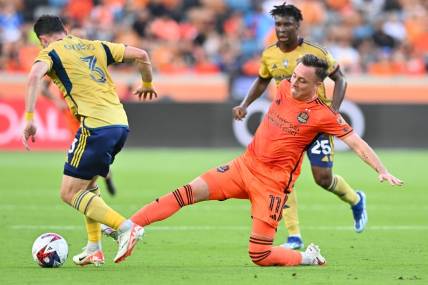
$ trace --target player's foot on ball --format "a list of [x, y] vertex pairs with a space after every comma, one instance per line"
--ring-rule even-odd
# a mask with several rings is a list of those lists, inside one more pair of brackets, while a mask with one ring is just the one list
[[108, 177], [106, 178], [105, 179], [106, 188], [108, 192], [111, 196], [114, 196], [116, 193], [116, 188], [111, 177]]
[[101, 224], [101, 230], [102, 234], [113, 239], [117, 242], [119, 233], [115, 230], [114, 229], [103, 224]]
[[137, 243], [142, 237], [144, 233], [144, 228], [135, 224], [132, 224], [131, 228], [128, 230], [118, 235], [118, 251], [114, 259], [114, 262], [117, 263], [124, 261], [126, 257], [130, 256], [131, 255], [134, 248]]
[[320, 250], [318, 246], [312, 243], [311, 243], [302, 254], [303, 262], [303, 264], [310, 265], [322, 265], [326, 264], [326, 259], [321, 255]]
[[104, 255], [101, 249], [94, 252], [90, 253], [87, 252], [85, 247], [82, 253], [76, 255], [72, 258], [73, 262], [77, 265], [83, 266], [87, 265], [92, 264], [96, 266], [100, 266], [105, 263], [104, 262]]
[[289, 236], [284, 244], [281, 245], [284, 247], [290, 249], [300, 249], [304, 247], [304, 244], [302, 238], [299, 236]]
[[357, 195], [360, 197], [360, 201], [355, 205], [351, 207], [353, 215], [354, 221], [354, 230], [358, 233], [359, 233], [363, 232], [368, 221], [367, 211], [366, 210], [366, 198], [365, 193], [361, 191], [357, 191]]

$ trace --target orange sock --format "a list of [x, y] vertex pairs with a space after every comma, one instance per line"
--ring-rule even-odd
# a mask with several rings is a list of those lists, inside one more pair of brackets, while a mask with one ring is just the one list
[[131, 217], [131, 221], [141, 226], [145, 226], [158, 221], [164, 220], [172, 215], [184, 206], [189, 205], [194, 203], [193, 191], [190, 185], [186, 185], [181, 187], [174, 191], [159, 198], [147, 205], [142, 208]]
[[289, 249], [279, 246], [272, 246], [275, 233], [275, 228], [268, 224], [258, 219], [253, 218], [253, 228], [249, 243], [249, 255], [254, 263], [260, 266], [293, 266], [300, 265], [303, 257], [299, 251]]

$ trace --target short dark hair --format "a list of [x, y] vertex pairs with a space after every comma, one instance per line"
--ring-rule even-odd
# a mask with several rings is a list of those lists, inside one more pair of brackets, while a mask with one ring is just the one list
[[65, 28], [63, 23], [60, 17], [51, 15], [41, 15], [37, 20], [34, 25], [34, 31], [39, 39], [41, 35], [53, 34], [54, 33], [61, 32], [65, 32]]
[[312, 54], [306, 54], [301, 58], [299, 59], [299, 63], [301, 63], [306, 66], [315, 68], [315, 73], [318, 78], [322, 81], [328, 76], [328, 63], [324, 60], [323, 60]]
[[282, 3], [284, 4], [274, 6], [274, 7], [270, 12], [271, 15], [274, 16], [291, 16], [298, 22], [302, 21], [303, 19], [303, 17], [300, 9], [299, 9], [295, 6], [291, 4], [286, 4], [286, 2]]

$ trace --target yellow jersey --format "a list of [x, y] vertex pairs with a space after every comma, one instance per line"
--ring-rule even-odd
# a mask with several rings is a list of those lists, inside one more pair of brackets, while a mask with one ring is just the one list
[[[268, 79], [274, 78], [277, 86], [278, 86], [281, 81], [285, 79], [289, 80], [297, 64], [298, 59], [307, 54], [312, 54], [324, 60], [328, 63], [328, 73], [331, 74], [338, 68], [337, 62], [329, 52], [323, 48], [310, 42], [300, 39], [297, 47], [293, 50], [288, 52], [284, 52], [275, 44], [268, 47], [262, 52], [261, 65], [259, 69], [259, 75], [261, 78]], [[324, 102], [329, 105], [331, 104], [331, 100], [327, 98], [324, 84], [322, 84], [317, 91], [319, 98]]]
[[35, 61], [42, 61], [48, 64], [49, 69], [47, 74], [59, 88], [62, 92], [67, 103], [72, 113], [89, 127], [93, 128], [112, 125], [128, 125], [127, 116], [116, 92], [116, 90], [107, 68], [108, 65], [113, 63], [122, 62], [126, 45], [101, 41], [95, 41], [83, 39], [71, 35], [67, 35], [63, 39], [53, 42], [47, 47], [40, 51]]

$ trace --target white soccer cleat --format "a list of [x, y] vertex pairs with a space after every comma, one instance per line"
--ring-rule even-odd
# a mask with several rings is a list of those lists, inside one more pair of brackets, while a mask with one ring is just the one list
[[322, 265], [326, 264], [326, 259], [321, 255], [320, 250], [318, 246], [312, 243], [306, 248], [306, 249], [304, 253], [306, 261], [305, 264], [312, 265]]
[[84, 247], [84, 251], [81, 253], [76, 255], [72, 258], [73, 262], [77, 265], [83, 266], [87, 265], [92, 264], [98, 267], [104, 264], [104, 255], [102, 251], [103, 250], [98, 250], [92, 253], [88, 253]]
[[131, 255], [134, 248], [137, 243], [142, 237], [144, 234], [144, 228], [136, 224], [132, 224], [131, 228], [128, 230], [118, 235], [118, 251], [114, 259], [114, 262], [117, 263], [124, 261], [126, 257], [130, 256]]

